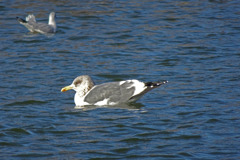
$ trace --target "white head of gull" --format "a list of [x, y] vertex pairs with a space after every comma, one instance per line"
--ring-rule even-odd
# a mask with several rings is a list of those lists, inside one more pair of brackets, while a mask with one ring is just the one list
[[55, 20], [56, 16], [55, 12], [51, 12], [49, 15], [49, 20], [48, 24], [42, 23], [38, 23], [36, 20], [34, 15], [32, 14], [31, 14], [26, 17], [26, 20], [22, 19], [23, 18], [16, 17], [19, 23], [23, 25], [31, 32], [36, 32], [44, 34], [51, 33], [55, 33], [57, 29], [56, 22]]
[[163, 84], [167, 83], [169, 81], [153, 82], [141, 82], [137, 80], [129, 80], [114, 82], [105, 83], [98, 85], [94, 85], [93, 81], [91, 79], [88, 75], [83, 75], [76, 78], [75, 78], [71, 85], [65, 87], [61, 89], [61, 93], [71, 89], [75, 90], [76, 92], [74, 99], [76, 106], [93, 105], [114, 105], [123, 103], [127, 103], [134, 102], [141, 98], [144, 94], [151, 90], [160, 86]]

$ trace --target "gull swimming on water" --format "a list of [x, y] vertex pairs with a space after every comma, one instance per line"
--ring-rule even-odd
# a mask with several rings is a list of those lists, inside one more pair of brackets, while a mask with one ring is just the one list
[[61, 89], [61, 92], [64, 92], [68, 90], [72, 89], [76, 91], [74, 99], [75, 103], [76, 106], [93, 105], [114, 105], [124, 103], [129, 103], [134, 102], [141, 98], [144, 94], [151, 90], [160, 86], [163, 84], [167, 83], [169, 81], [155, 82], [141, 82], [135, 79], [115, 82], [104, 83], [99, 85], [94, 85], [94, 83], [88, 75], [83, 75], [76, 78], [75, 78], [71, 85], [65, 87]]
[[26, 18], [26, 20], [22, 19], [23, 18], [16, 17], [19, 23], [23, 25], [31, 32], [38, 32], [43, 34], [50, 33], [55, 33], [57, 28], [56, 26], [56, 22], [55, 20], [56, 16], [55, 12], [51, 12], [49, 16], [49, 20], [48, 24], [42, 23], [38, 23], [36, 20], [34, 15], [32, 14], [28, 15]]

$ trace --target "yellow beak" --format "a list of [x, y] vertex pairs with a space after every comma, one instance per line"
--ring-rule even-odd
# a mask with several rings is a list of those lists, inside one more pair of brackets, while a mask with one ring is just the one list
[[72, 89], [74, 88], [70, 85], [68, 86], [67, 86], [61, 89], [61, 92], [63, 92], [67, 91], [71, 89]]

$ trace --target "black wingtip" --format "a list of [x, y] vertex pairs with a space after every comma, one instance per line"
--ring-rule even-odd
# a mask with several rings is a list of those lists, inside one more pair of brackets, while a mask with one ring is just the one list
[[146, 81], [145, 86], [153, 87], [157, 87], [163, 85], [161, 84], [165, 84], [169, 82], [166, 80], [163, 81], [159, 82], [147, 82]]
[[162, 84], [169, 83], [167, 82], [169, 81], [165, 80], [161, 82]]
[[23, 19], [19, 17], [16, 17], [17, 20], [21, 23], [26, 23], [28, 22]]

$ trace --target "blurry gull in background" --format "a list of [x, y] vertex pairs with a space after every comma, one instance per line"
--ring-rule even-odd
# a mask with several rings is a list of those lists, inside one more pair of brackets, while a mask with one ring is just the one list
[[23, 18], [16, 17], [19, 23], [23, 25], [31, 32], [38, 32], [44, 34], [51, 33], [55, 33], [57, 28], [56, 26], [56, 22], [55, 20], [56, 16], [55, 12], [51, 12], [49, 16], [49, 20], [48, 24], [42, 23], [37, 23], [37, 22], [34, 15], [32, 14], [28, 15], [26, 18], [26, 20], [22, 19]]
[[148, 82], [144, 83], [137, 80], [129, 80], [114, 82], [105, 83], [98, 85], [94, 85], [93, 81], [91, 79], [88, 75], [83, 75], [76, 78], [75, 78], [71, 85], [65, 87], [61, 89], [61, 93], [71, 89], [75, 90], [76, 92], [74, 99], [76, 106], [93, 105], [100, 105], [98, 106], [107, 105], [115, 105], [123, 103], [129, 103], [134, 102], [141, 98], [144, 94], [151, 90], [160, 86], [163, 84], [167, 83], [169, 81], [155, 82]]

